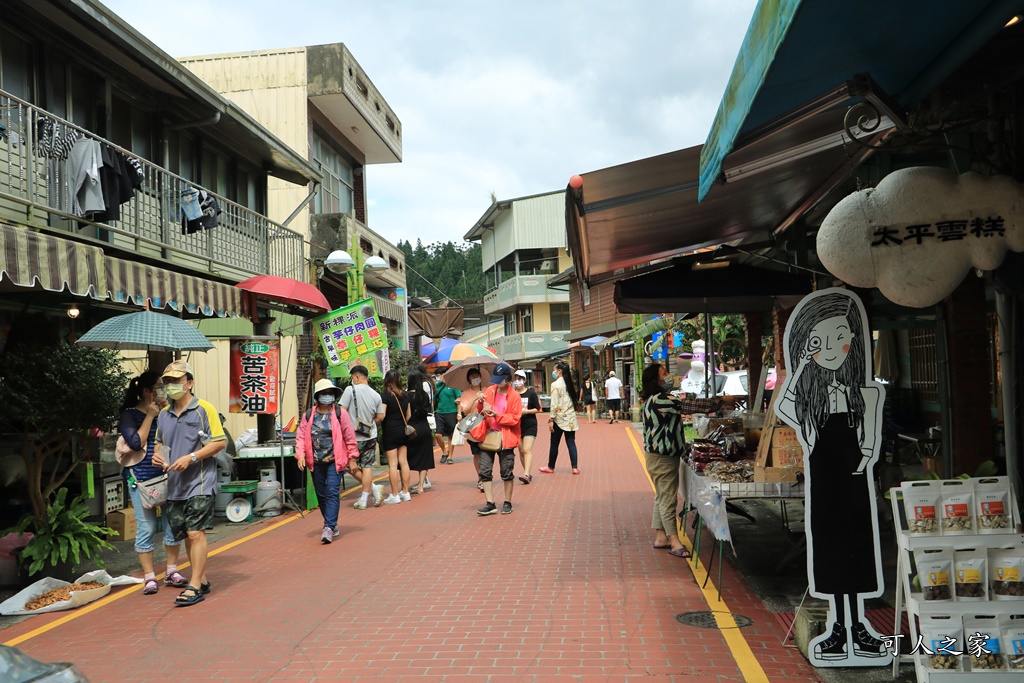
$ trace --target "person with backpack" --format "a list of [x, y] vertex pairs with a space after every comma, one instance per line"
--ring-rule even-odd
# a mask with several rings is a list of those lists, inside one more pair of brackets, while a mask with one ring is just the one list
[[314, 384], [314, 407], [305, 412], [296, 433], [295, 455], [300, 471], [310, 468], [320, 509], [324, 519], [324, 527], [320, 539], [322, 544], [330, 544], [340, 533], [337, 528], [342, 474], [351, 459], [359, 460], [359, 452], [356, 437], [348, 411], [337, 404], [343, 392], [325, 377]]

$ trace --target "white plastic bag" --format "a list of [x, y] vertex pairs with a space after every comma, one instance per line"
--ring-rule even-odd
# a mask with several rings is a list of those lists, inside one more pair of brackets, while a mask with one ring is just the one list
[[462, 445], [466, 442], [465, 436], [460, 430], [456, 429], [451, 437], [451, 444], [455, 446]]
[[68, 582], [48, 577], [39, 580], [0, 604], [0, 615], [33, 615], [76, 608], [94, 601], [108, 594], [112, 586], [129, 585], [142, 583], [143, 579], [127, 576], [111, 577], [105, 570], [96, 570], [82, 575], [74, 583], [98, 582], [106, 585], [99, 588], [83, 591], [73, 591], [69, 600], [58, 602], [36, 610], [25, 610], [26, 605], [35, 598], [54, 589], [72, 585]]

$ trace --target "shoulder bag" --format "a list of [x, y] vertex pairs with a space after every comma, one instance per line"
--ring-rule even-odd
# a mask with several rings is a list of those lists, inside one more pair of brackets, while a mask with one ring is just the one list
[[350, 385], [353, 391], [352, 400], [353, 410], [351, 414], [354, 418], [354, 430], [357, 437], [371, 438], [373, 431], [373, 425], [362, 420], [359, 415], [357, 396], [358, 393], [356, 385]]
[[[154, 478], [144, 481], [137, 481], [136, 484], [138, 488], [140, 502], [143, 508], [150, 509], [164, 505], [167, 501], [168, 474], [164, 473]], [[132, 468], [132, 476], [137, 479], [134, 474], [134, 470]]]
[[416, 429], [408, 423], [405, 413], [405, 410], [402, 409], [401, 400], [395, 395], [395, 399], [399, 406], [400, 412], [402, 416], [403, 422], [405, 423], [404, 434], [409, 438], [414, 438], [417, 433]]

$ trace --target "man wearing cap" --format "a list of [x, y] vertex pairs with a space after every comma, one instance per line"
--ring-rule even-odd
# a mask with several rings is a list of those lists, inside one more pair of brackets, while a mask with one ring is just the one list
[[[484, 402], [475, 404], [473, 410], [482, 413], [486, 418], [472, 432], [473, 438], [481, 444], [478, 476], [488, 502], [476, 512], [481, 516], [494, 515], [498, 510], [494, 502], [492, 484], [494, 459], [498, 459], [501, 479], [504, 483], [505, 498], [500, 514], [511, 514], [515, 459], [514, 450], [519, 444], [522, 403], [518, 394], [511, 387], [512, 369], [508, 364], [500, 363], [494, 368], [491, 383], [484, 392]], [[500, 448], [493, 452], [482, 447], [490, 432], [499, 432], [501, 436]]]
[[214, 497], [219, 492], [215, 455], [226, 446], [226, 437], [215, 406], [193, 395], [194, 375], [191, 366], [182, 359], [169, 364], [162, 375], [169, 406], [158, 415], [156, 442], [158, 446], [152, 463], [168, 471], [166, 520], [176, 540], [185, 540], [192, 571], [190, 583], [175, 600], [175, 606], [190, 606], [202, 601], [212, 587], [206, 576], [207, 546], [206, 531], [213, 528]]
[[606, 398], [610, 416], [609, 424], [617, 422], [621, 406], [621, 395], [622, 383], [615, 375], [615, 371], [609, 371], [608, 378], [605, 382]]

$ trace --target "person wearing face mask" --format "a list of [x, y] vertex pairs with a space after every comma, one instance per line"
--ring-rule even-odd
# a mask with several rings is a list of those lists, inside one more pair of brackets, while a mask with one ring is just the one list
[[[484, 386], [480, 370], [472, 368], [466, 373], [470, 388], [461, 394], [458, 405], [460, 414], [465, 415], [471, 412], [481, 412], [485, 399], [483, 391]], [[471, 439], [467, 438], [473, 458], [474, 472], [479, 472], [481, 451], [478, 443]], [[484, 492], [484, 487], [478, 476], [477, 486], [479, 491]]]
[[339, 534], [337, 526], [342, 472], [347, 468], [349, 460], [359, 460], [359, 449], [349, 413], [337, 403], [343, 393], [327, 378], [318, 381], [314, 386], [314, 407], [306, 411], [296, 432], [295, 457], [300, 470], [310, 469], [324, 524], [320, 539], [322, 544], [330, 544]]
[[643, 438], [647, 471], [655, 488], [655, 497], [652, 521], [655, 536], [652, 546], [656, 549], [667, 549], [672, 556], [683, 558], [690, 556], [678, 533], [676, 510], [680, 481], [680, 459], [686, 449], [682, 415], [698, 412], [705, 413], [717, 411], [722, 405], [721, 398], [702, 399], [676, 398], [669, 393], [673, 385], [666, 368], [659, 363], [652, 363], [642, 372], [642, 402]]
[[522, 402], [510, 385], [512, 370], [508, 364], [500, 363], [494, 368], [490, 386], [484, 391], [483, 403], [478, 402], [474, 409], [481, 413], [485, 418], [471, 433], [475, 440], [482, 443], [491, 432], [500, 433], [500, 445], [495, 451], [480, 447], [478, 475], [487, 503], [476, 512], [480, 516], [494, 515], [498, 510], [494, 502], [492, 484], [494, 460], [498, 460], [501, 479], [504, 485], [504, 499], [501, 514], [512, 514], [512, 497], [514, 486], [514, 468], [515, 458], [514, 449], [519, 445]]
[[564, 435], [570, 458], [573, 475], [580, 475], [575, 437], [578, 426], [576, 414], [577, 406], [576, 399], [578, 395], [572, 379], [569, 364], [559, 361], [552, 373], [554, 380], [550, 393], [550, 411], [549, 430], [551, 434], [548, 463], [546, 467], [539, 467], [541, 473], [553, 473], [561, 440]]
[[158, 448], [153, 458], [153, 464], [168, 471], [167, 502], [165, 509], [166, 521], [177, 541], [185, 540], [192, 571], [191, 581], [175, 600], [175, 606], [190, 606], [202, 601], [212, 588], [206, 574], [207, 548], [206, 531], [213, 528], [214, 497], [219, 490], [215, 455], [225, 447], [226, 437], [217, 411], [212, 404], [193, 395], [194, 372], [185, 360], [177, 360], [166, 367], [162, 377], [170, 404], [158, 416], [156, 441]]
[[458, 402], [462, 392], [457, 389], [448, 386], [443, 380], [442, 375], [445, 369], [439, 368], [435, 373], [435, 416], [437, 423], [437, 433], [442, 439], [442, 452], [441, 463], [454, 464], [452, 439], [457, 424], [461, 417], [461, 409]]
[[541, 412], [541, 404], [534, 388], [526, 385], [526, 372], [522, 370], [516, 370], [512, 384], [513, 388], [520, 394], [522, 406], [522, 416], [520, 424], [520, 437], [519, 452], [524, 474], [518, 477], [520, 482], [529, 485], [532, 481], [532, 447], [538, 432], [537, 413]]
[[[157, 525], [156, 510], [143, 508], [139, 496], [138, 483], [163, 475], [163, 469], [152, 464], [156, 441], [157, 417], [167, 402], [162, 378], [158, 372], [150, 370], [131, 380], [126, 392], [119, 423], [119, 432], [127, 445], [136, 455], [127, 454], [131, 459], [122, 461], [126, 489], [129, 493], [136, 520], [135, 549], [144, 572], [143, 596], [158, 593], [159, 586], [154, 571], [154, 540]], [[163, 585], [182, 588], [188, 585], [188, 580], [178, 572], [177, 567], [180, 545], [168, 525], [164, 527], [163, 540], [167, 565]]]

